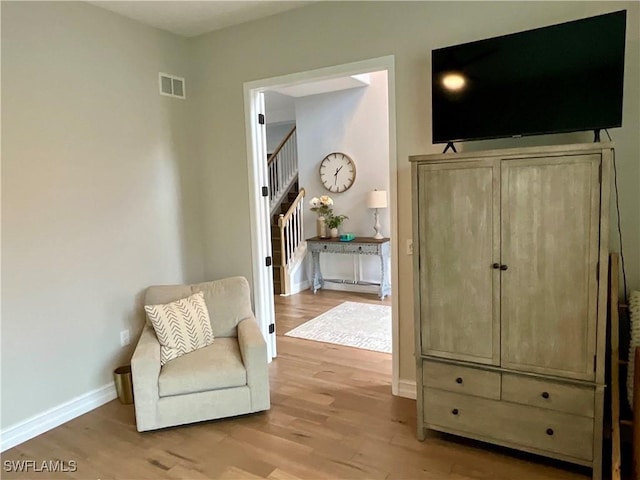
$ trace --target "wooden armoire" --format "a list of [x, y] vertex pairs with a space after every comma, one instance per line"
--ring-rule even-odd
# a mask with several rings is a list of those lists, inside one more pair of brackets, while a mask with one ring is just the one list
[[426, 428], [446, 432], [592, 467], [594, 479], [601, 476], [606, 327], [609, 195], [613, 149], [611, 144], [595, 143], [416, 156], [409, 157], [412, 165], [418, 437], [423, 440]]

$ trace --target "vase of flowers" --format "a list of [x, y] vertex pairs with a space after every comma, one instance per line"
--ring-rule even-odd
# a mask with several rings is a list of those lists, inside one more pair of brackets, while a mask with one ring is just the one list
[[332, 215], [333, 200], [329, 196], [323, 195], [325, 196], [315, 197], [310, 200], [311, 211], [315, 212], [318, 215], [316, 224], [317, 228], [317, 236], [321, 238], [327, 238], [328, 236], [326, 220]]
[[317, 235], [318, 237], [322, 238], [326, 238], [327, 236], [327, 229], [324, 216], [318, 216], [316, 221]]
[[344, 221], [349, 218], [345, 215], [335, 215], [331, 212], [326, 219], [326, 225], [330, 230], [330, 236], [335, 239], [338, 235], [339, 228]]

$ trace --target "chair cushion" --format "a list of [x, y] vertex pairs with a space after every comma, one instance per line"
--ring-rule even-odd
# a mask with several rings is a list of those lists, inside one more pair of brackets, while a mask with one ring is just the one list
[[253, 315], [249, 285], [246, 279], [242, 277], [230, 277], [224, 279], [192, 285], [193, 291], [202, 291], [209, 310], [214, 337], [237, 337], [237, 325], [240, 321]]
[[148, 287], [145, 293], [144, 301], [145, 305], [158, 304], [164, 304], [184, 298], [197, 292], [202, 292], [208, 309], [213, 333], [216, 338], [223, 337], [237, 337], [237, 323], [253, 315], [249, 285], [246, 279], [242, 277], [230, 277], [224, 279], [189, 285], [162, 285]]
[[160, 344], [160, 361], [161, 365], [188, 353], [211, 344], [214, 340], [209, 316], [203, 293], [199, 292], [187, 297], [164, 305], [144, 305], [149, 320], [153, 326]]
[[192, 290], [190, 285], [160, 285], [158, 286], [151, 286], [146, 289], [144, 297], [144, 304], [147, 305], [166, 304], [189, 296], [197, 292]]
[[217, 338], [213, 344], [190, 353], [169, 362], [161, 368], [159, 379], [159, 396], [163, 397], [243, 386], [247, 384], [247, 374], [236, 337]]

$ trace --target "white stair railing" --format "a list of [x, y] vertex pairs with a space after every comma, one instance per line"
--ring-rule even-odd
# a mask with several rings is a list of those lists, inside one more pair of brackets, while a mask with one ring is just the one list
[[303, 228], [303, 222], [304, 202], [305, 190], [301, 188], [296, 198], [287, 212], [279, 216], [278, 223], [280, 231], [281, 253], [281, 268], [280, 270], [282, 294], [288, 294], [291, 290], [289, 270], [292, 263], [296, 258], [296, 253], [298, 249], [304, 241]]
[[294, 126], [287, 136], [283, 140], [271, 156], [268, 161], [269, 190], [271, 211], [278, 205], [289, 188], [291, 184], [297, 177], [298, 171], [297, 142], [296, 127]]

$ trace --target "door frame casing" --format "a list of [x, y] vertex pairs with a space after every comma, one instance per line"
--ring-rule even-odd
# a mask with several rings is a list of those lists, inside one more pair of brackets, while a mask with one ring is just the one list
[[266, 266], [266, 258], [272, 258], [270, 235], [269, 202], [269, 196], [263, 196], [261, 190], [263, 186], [268, 186], [267, 162], [266, 153], [266, 125], [259, 125], [258, 116], [265, 114], [264, 95], [262, 89], [247, 89], [245, 83], [245, 115], [247, 134], [247, 150], [251, 159], [248, 163], [251, 231], [252, 279], [253, 283], [252, 288], [255, 316], [265, 339], [267, 343], [267, 358], [269, 362], [277, 355], [275, 333], [269, 334], [269, 327], [272, 323], [275, 327], [275, 314], [273, 292], [272, 266]]
[[392, 340], [392, 394], [397, 395], [408, 392], [399, 392], [399, 317], [398, 294], [398, 247], [397, 172], [395, 73], [395, 56], [390, 55], [376, 58], [253, 81], [244, 83], [245, 118], [250, 207], [254, 309], [263, 333], [268, 340], [270, 361], [275, 355], [275, 334], [268, 335], [268, 324], [275, 321], [273, 310], [274, 297], [272, 282], [265, 282], [261, 260], [261, 256], [265, 249], [265, 244], [270, 244], [270, 233], [260, 217], [260, 188], [267, 180], [266, 175], [261, 177], [260, 159], [262, 155], [256, 140], [258, 136], [255, 104], [257, 93], [279, 87], [353, 75], [382, 71], [387, 73], [389, 159], [389, 208], [391, 228], [391, 260]]

